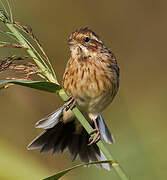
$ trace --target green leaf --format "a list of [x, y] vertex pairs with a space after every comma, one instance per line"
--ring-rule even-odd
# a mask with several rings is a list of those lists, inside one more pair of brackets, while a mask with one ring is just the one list
[[23, 86], [36, 89], [39, 90], [45, 91], [53, 93], [58, 93], [60, 89], [62, 89], [60, 85], [53, 83], [49, 82], [39, 81], [23, 80], [0, 80], [0, 86], [5, 88], [6, 87], [11, 84], [14, 84]]
[[72, 167], [59, 172], [56, 174], [52, 176], [48, 177], [42, 180], [58, 180], [59, 179], [67, 173], [72, 170], [80, 167], [94, 164], [109, 163], [111, 165], [116, 162], [112, 161], [106, 160], [108, 161], [98, 161], [86, 163], [77, 165]]

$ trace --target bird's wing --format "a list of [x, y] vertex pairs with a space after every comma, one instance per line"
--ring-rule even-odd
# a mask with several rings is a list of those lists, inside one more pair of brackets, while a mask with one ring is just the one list
[[63, 105], [54, 112], [50, 114], [46, 117], [37, 122], [35, 126], [37, 128], [49, 129], [54, 127], [60, 120], [63, 114], [63, 111], [65, 107], [65, 105]]
[[101, 114], [100, 114], [97, 119], [99, 129], [101, 137], [103, 138], [106, 143], [113, 144], [115, 142], [114, 138], [111, 134], [110, 131], [107, 126]]

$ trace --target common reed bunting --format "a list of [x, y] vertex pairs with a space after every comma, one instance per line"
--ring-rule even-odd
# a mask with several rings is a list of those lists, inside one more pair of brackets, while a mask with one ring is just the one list
[[[53, 150], [53, 155], [63, 151], [67, 148], [74, 161], [78, 154], [82, 162], [87, 162], [107, 159], [95, 143], [100, 139], [103, 138], [106, 142], [112, 144], [114, 140], [101, 114], [101, 113], [113, 100], [119, 88], [119, 68], [115, 57], [112, 51], [105, 46], [104, 44], [94, 32], [88, 28], [82, 28], [72, 33], [68, 41], [69, 47], [71, 52], [71, 56], [67, 64], [63, 78], [63, 87], [67, 94], [71, 97], [67, 103], [51, 114], [36, 123], [36, 127], [45, 129], [45, 131], [37, 137], [28, 145], [28, 149], [35, 149], [40, 148], [42, 153]], [[75, 117], [71, 109], [67, 109], [67, 104], [71, 102], [73, 99], [76, 105], [87, 119], [94, 130], [92, 133], [97, 133], [92, 140], [90, 136], [80, 123]], [[109, 170], [110, 168], [108, 164], [102, 164], [98, 167], [103, 167]]]

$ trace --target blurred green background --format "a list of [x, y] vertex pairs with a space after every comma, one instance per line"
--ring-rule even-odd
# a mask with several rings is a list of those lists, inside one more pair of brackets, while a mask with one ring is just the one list
[[[67, 40], [71, 32], [78, 28], [87, 26], [93, 29], [101, 38], [105, 43], [107, 47], [111, 47], [117, 58], [121, 72], [120, 90], [113, 103], [103, 113], [105, 120], [111, 129], [116, 139], [116, 144], [107, 146], [111, 149], [114, 156], [120, 163], [132, 180], [167, 180], [167, 133], [166, 129], [167, 123], [166, 119], [167, 113], [167, 73], [166, 69], [167, 63], [167, 56], [166, 52], [167, 40], [167, 1], [159, 0], [116, 0], [90, 1], [88, 0], [80, 1], [75, 0], [71, 1], [63, 0], [55, 1], [51, 0], [47, 1], [35, 0], [13, 0], [13, 10], [16, 21], [30, 25], [42, 44], [52, 62], [59, 80], [61, 81], [65, 66], [69, 56], [69, 52]], [[58, 171], [71, 166], [80, 162], [79, 160], [72, 163], [69, 156], [66, 152], [55, 157], [49, 153], [41, 156], [38, 150], [30, 151], [26, 150], [27, 144], [37, 135], [42, 131], [34, 128], [35, 122], [60, 106], [63, 103], [57, 95], [21, 87], [16, 86], [0, 92], [0, 179], [7, 180], [35, 180], [43, 178], [53, 174]], [[103, 179], [107, 180], [111, 179], [115, 180], [119, 179], [113, 170], [111, 173], [104, 170], [99, 170], [93, 166], [88, 168], [81, 168], [66, 175], [63, 179], [76, 180], [94, 179], [99, 180]], [[14, 50], [0, 49], [0, 58], [13, 54]]]

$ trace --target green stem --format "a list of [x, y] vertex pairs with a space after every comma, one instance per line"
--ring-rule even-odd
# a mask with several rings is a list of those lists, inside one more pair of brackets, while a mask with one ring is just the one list
[[[32, 57], [36, 64], [37, 64], [49, 81], [54, 83], [59, 84], [56, 78], [52, 74], [40, 61], [29, 45], [24, 39], [22, 35], [20, 33], [13, 25], [14, 24], [6, 23], [6, 25], [19, 41], [21, 45], [23, 45], [27, 47], [27, 53]], [[104, 154], [108, 160], [111, 160], [115, 162], [115, 163], [112, 164], [113, 169], [115, 169], [116, 173], [117, 173], [121, 180], [129, 180], [129, 179], [120, 166], [115, 160], [111, 153], [103, 143], [104, 142], [100, 141], [97, 144], [98, 146]], [[88, 122], [82, 114], [78, 109], [76, 106], [72, 111], [83, 126], [89, 134], [93, 129]], [[69, 98], [63, 89], [59, 92], [60, 97], [65, 101]]]

